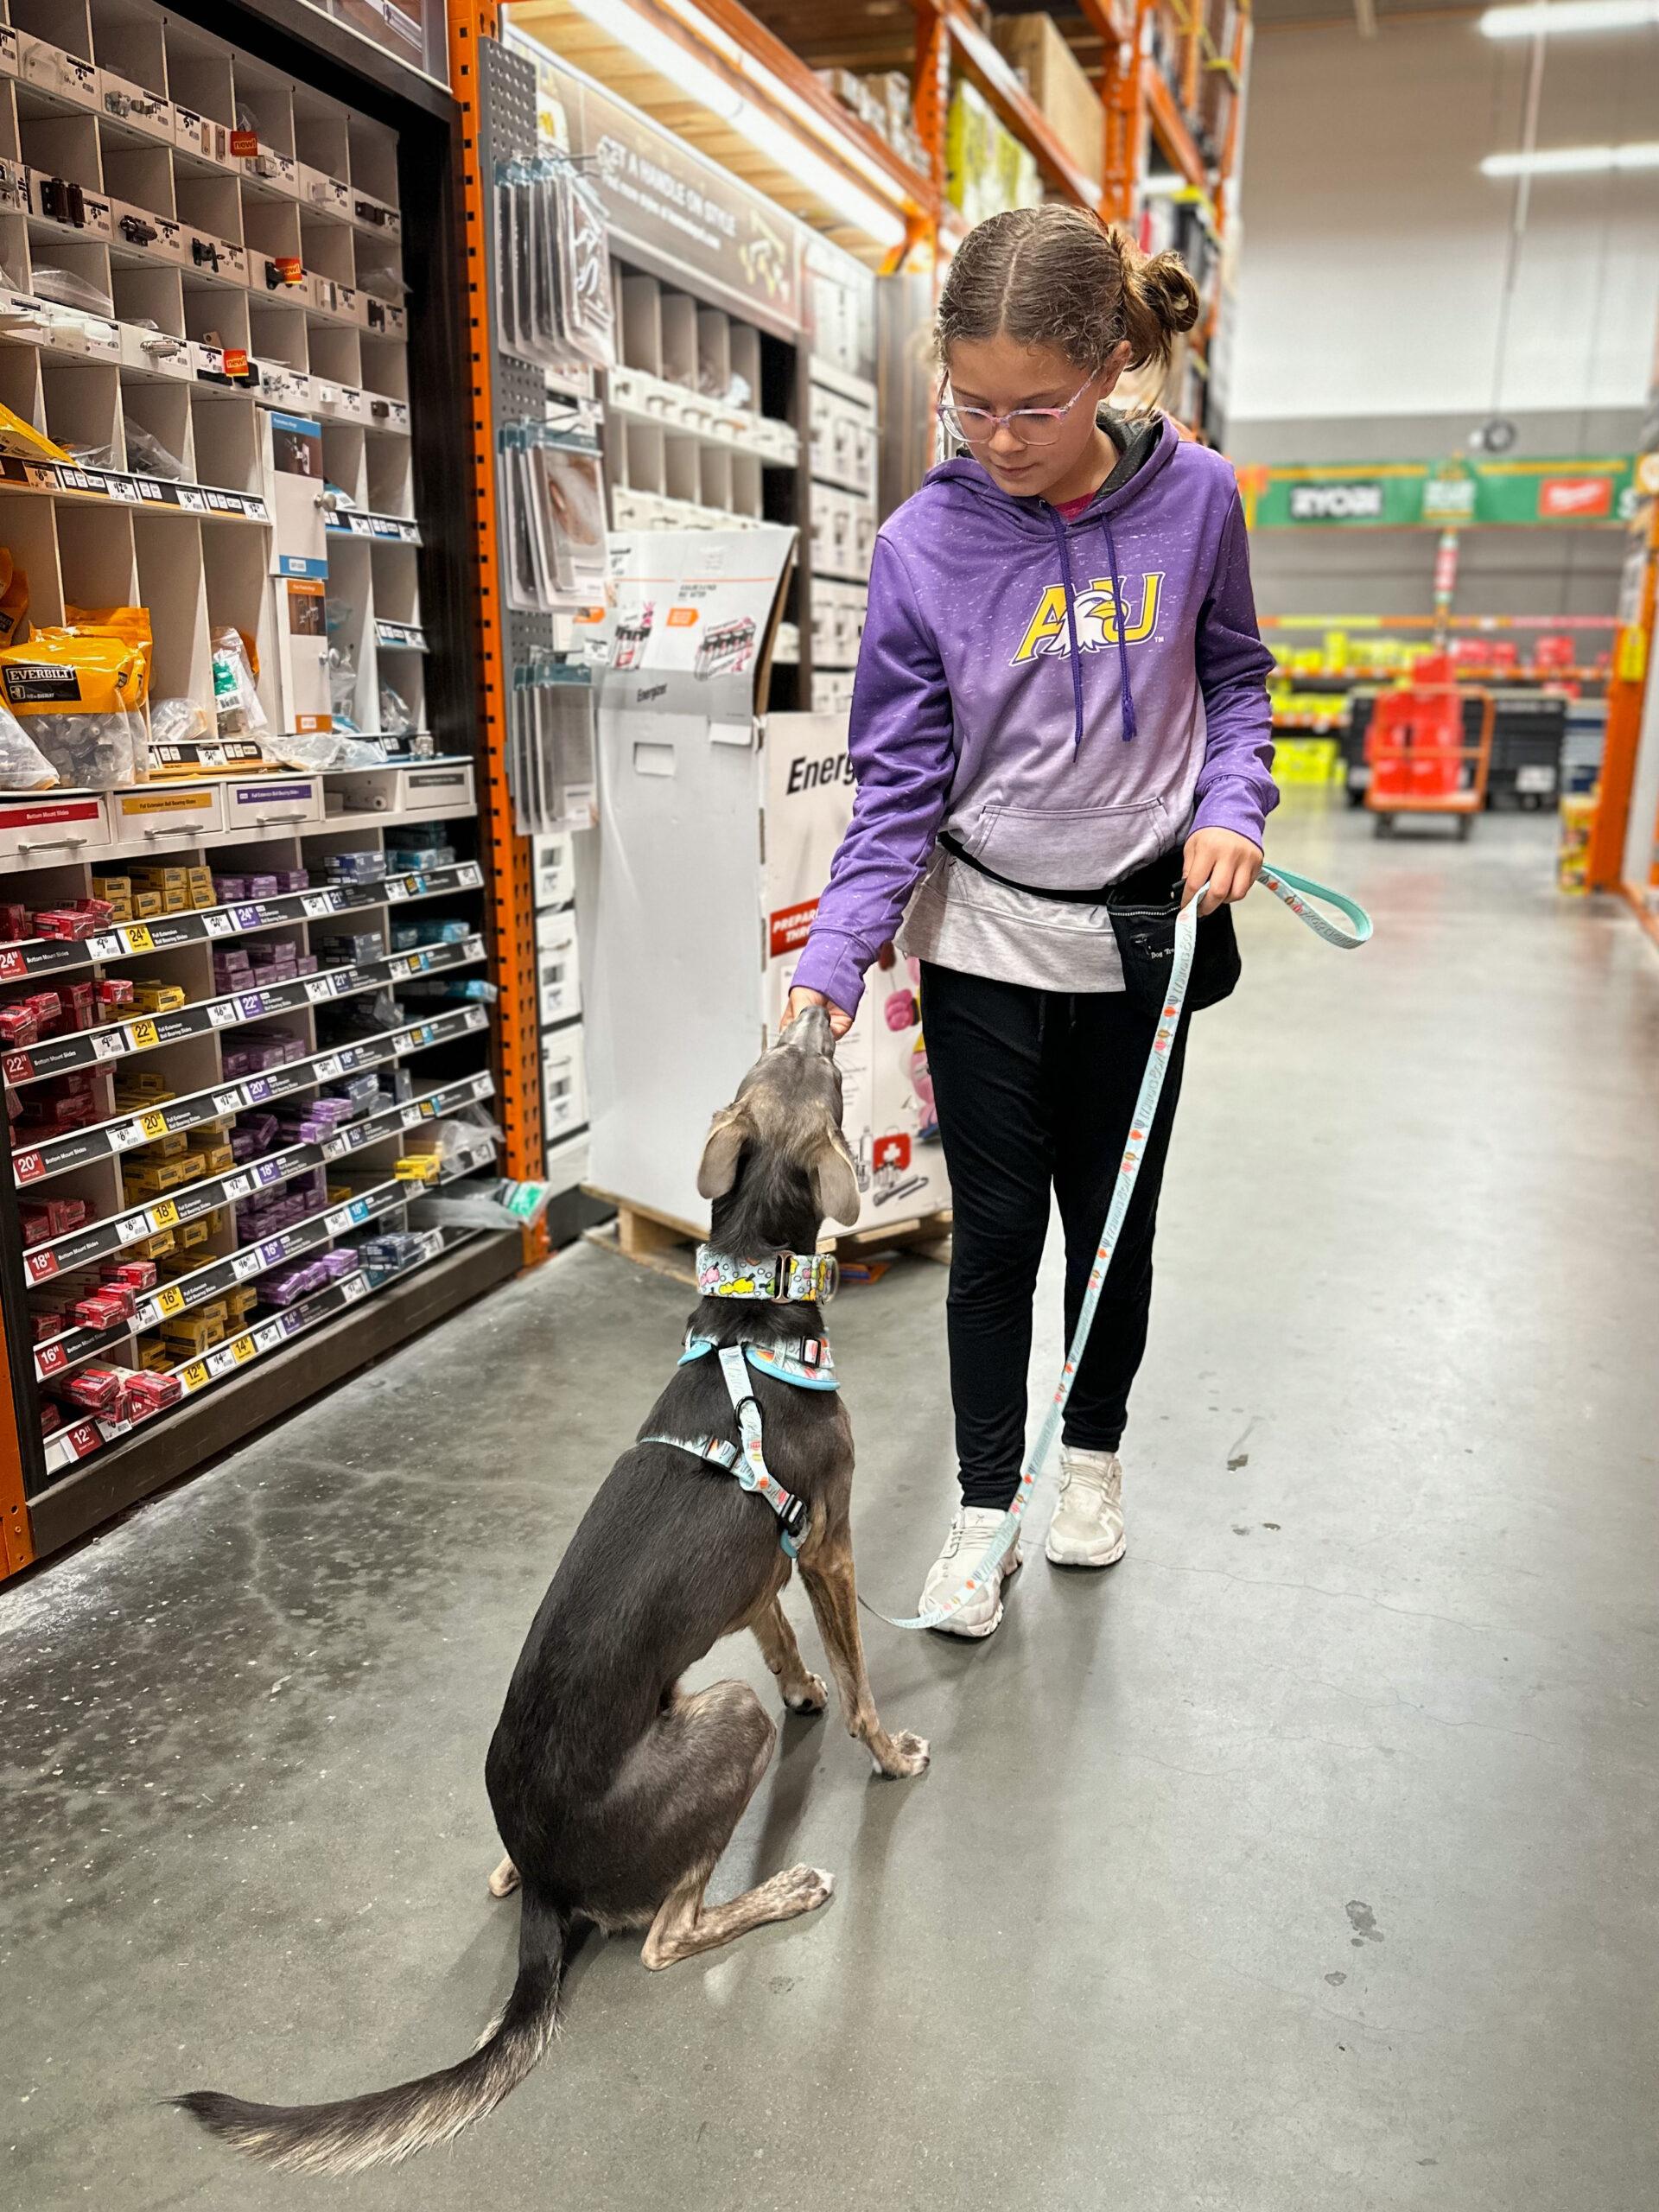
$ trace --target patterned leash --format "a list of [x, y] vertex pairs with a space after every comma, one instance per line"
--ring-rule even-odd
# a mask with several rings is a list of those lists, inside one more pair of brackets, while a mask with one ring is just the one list
[[[1001, 1564], [1015, 1542], [1039, 1477], [1058, 1435], [1136, 1182], [1167, 1071], [1169, 1053], [1179, 1026], [1194, 957], [1200, 892], [1178, 914], [1171, 982], [1132, 1116], [1129, 1135], [1073, 1337], [1055, 1393], [1007, 1514], [970, 1578], [943, 1604], [912, 1617], [896, 1620], [866, 1606], [890, 1627], [907, 1630], [936, 1628], [970, 1599]], [[1372, 935], [1372, 921], [1357, 901], [1292, 872], [1264, 866], [1257, 880], [1323, 941], [1340, 950], [1356, 950]], [[1315, 910], [1309, 899], [1334, 908], [1352, 925], [1351, 933]]]

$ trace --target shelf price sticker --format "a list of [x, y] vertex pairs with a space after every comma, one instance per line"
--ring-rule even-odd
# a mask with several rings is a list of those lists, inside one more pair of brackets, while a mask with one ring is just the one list
[[151, 1302], [158, 1318], [181, 1312], [186, 1305], [185, 1293], [176, 1285], [168, 1285], [160, 1288], [155, 1293]]
[[256, 1350], [261, 1352], [268, 1352], [279, 1347], [283, 1340], [285, 1332], [280, 1323], [265, 1323], [253, 1332], [253, 1344]]
[[19, 946], [9, 945], [0, 949], [0, 981], [11, 981], [22, 977], [27, 972], [27, 957]]
[[241, 1089], [238, 1088], [213, 1094], [213, 1103], [215, 1118], [240, 1111], [245, 1102]]
[[31, 1286], [48, 1281], [58, 1273], [59, 1263], [55, 1254], [47, 1248], [24, 1251], [24, 1269], [26, 1279]]
[[114, 1028], [92, 1033], [92, 1044], [94, 1060], [98, 1062], [111, 1061], [122, 1056], [124, 1046], [123, 1033]]
[[[147, 1134], [137, 1120], [111, 1125], [108, 1130], [108, 1147], [111, 1151], [118, 1153], [130, 1149], [144, 1141]], [[164, 1129], [147, 1133], [153, 1135], [164, 1133]]]
[[327, 917], [334, 911], [330, 895], [327, 892], [302, 895], [302, 907], [304, 916], [308, 918], [320, 918]]
[[137, 1052], [156, 1048], [161, 1041], [156, 1025], [153, 1019], [145, 1018], [125, 1024], [123, 1032], [130, 1052]]
[[123, 949], [118, 931], [96, 934], [82, 941], [86, 957], [92, 961], [102, 961], [118, 957]]
[[253, 1337], [249, 1334], [244, 1334], [232, 1340], [229, 1349], [234, 1363], [239, 1364], [245, 1363], [254, 1356], [256, 1347]]
[[10, 1084], [28, 1081], [34, 1074], [34, 1065], [29, 1054], [23, 1050], [5, 1053], [0, 1065], [3, 1071], [4, 1080]]
[[68, 1359], [67, 1350], [61, 1340], [43, 1344], [38, 1349], [35, 1357], [35, 1367], [37, 1377], [43, 1380], [67, 1366]]
[[315, 1065], [315, 1076], [318, 1083], [325, 1083], [337, 1079], [342, 1072], [342, 1064], [340, 1057], [336, 1054], [330, 1054], [319, 1058]]
[[210, 1379], [208, 1367], [203, 1360], [191, 1363], [182, 1370], [178, 1377], [183, 1393], [188, 1395], [205, 1387]]
[[145, 1141], [157, 1139], [168, 1134], [168, 1124], [166, 1111], [158, 1109], [147, 1110], [136, 1117], [136, 1125]]
[[234, 925], [232, 916], [221, 911], [210, 911], [203, 913], [201, 918], [206, 936], [212, 938], [227, 936], [232, 932]]
[[151, 931], [147, 925], [135, 924], [124, 926], [118, 932], [124, 950], [129, 953], [149, 952], [154, 950], [154, 942]]
[[153, 1207], [148, 1210], [146, 1218], [152, 1233], [172, 1228], [178, 1224], [180, 1217], [178, 1203], [169, 1198], [160, 1201]]
[[40, 1179], [45, 1172], [42, 1156], [38, 1150], [26, 1150], [14, 1154], [13, 1165], [15, 1179], [17, 1184], [23, 1185]]
[[368, 1285], [365, 1278], [360, 1272], [344, 1278], [340, 1285], [341, 1303], [347, 1304], [357, 1302], [367, 1294]]

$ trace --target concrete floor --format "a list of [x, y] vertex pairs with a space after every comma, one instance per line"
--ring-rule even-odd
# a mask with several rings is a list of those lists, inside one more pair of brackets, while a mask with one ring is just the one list
[[[245, 2167], [157, 2101], [201, 2083], [289, 2099], [380, 2086], [464, 2054], [511, 1980], [517, 1909], [484, 1893], [497, 1848], [480, 1782], [483, 1751], [524, 1630], [577, 1516], [671, 1358], [686, 1295], [587, 1248], [507, 1291], [0, 1601], [0, 1737], [14, 1780], [0, 1816], [0, 2199], [29, 2211], [334, 2205], [456, 2212], [547, 2203], [574, 2212], [836, 2212], [1075, 2206], [1240, 2212], [1633, 2212], [1659, 2195], [1654, 1981], [1656, 1319], [1659, 1265], [1659, 963], [1628, 918], [1554, 897], [1547, 823], [1494, 818], [1470, 845], [1371, 842], [1362, 821], [1318, 814], [1282, 821], [1274, 851], [1370, 901], [1380, 935], [1363, 956], [1336, 957], [1258, 899], [1245, 917], [1246, 988], [1198, 1024], [1164, 1210], [1160, 1300], [1128, 1448], [1128, 1558], [1099, 1580], [1030, 1566], [991, 1644], [872, 1633], [872, 1671], [886, 1718], [931, 1736], [933, 1770], [917, 1783], [879, 1784], [837, 1726], [795, 1721], [715, 1883], [719, 1895], [802, 1856], [838, 1874], [828, 1910], [652, 1978], [629, 1942], [588, 1943], [571, 1979], [566, 2038], [505, 2107], [449, 2152], [328, 2188]], [[859, 1561], [876, 1602], [907, 1610], [950, 1503], [941, 1273], [918, 1261], [839, 1303], [833, 1323], [860, 1444]], [[769, 1681], [745, 1642], [698, 1670]], [[1052, 1299], [1039, 1337], [1042, 1389], [1058, 1352]]]

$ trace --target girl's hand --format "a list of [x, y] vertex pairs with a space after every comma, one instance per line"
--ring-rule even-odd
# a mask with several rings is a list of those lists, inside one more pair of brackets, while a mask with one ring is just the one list
[[798, 987], [791, 991], [786, 1011], [785, 1027], [805, 1006], [815, 1005], [824, 1007], [829, 1017], [832, 1034], [836, 1039], [845, 1035], [851, 1027], [854, 1017], [830, 1001], [821, 993], [810, 988]]
[[1239, 834], [1218, 829], [1198, 830], [1188, 838], [1184, 848], [1184, 887], [1180, 903], [1182, 909], [1207, 881], [1211, 887], [1199, 908], [1200, 916], [1211, 914], [1222, 904], [1240, 901], [1253, 886], [1263, 864], [1263, 853], [1254, 842]]

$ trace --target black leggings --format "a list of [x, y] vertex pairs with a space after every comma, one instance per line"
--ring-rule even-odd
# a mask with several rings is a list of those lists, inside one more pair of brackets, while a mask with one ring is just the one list
[[[1156, 1024], [1122, 992], [1062, 995], [990, 980], [923, 963], [923, 1027], [955, 1214], [948, 1305], [949, 1353], [963, 1503], [1003, 1509], [1015, 1494], [1023, 1465], [1033, 1295], [1054, 1192], [1063, 1220], [1066, 1254], [1065, 1325], [1070, 1340], [1105, 1218]], [[1083, 1449], [1116, 1450], [1126, 1424], [1128, 1392], [1147, 1345], [1157, 1199], [1183, 1072], [1186, 1022], [1173, 1046], [1160, 1108], [1066, 1413], [1065, 1440]]]

